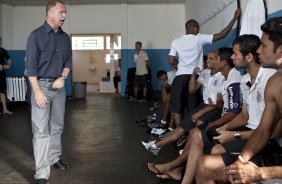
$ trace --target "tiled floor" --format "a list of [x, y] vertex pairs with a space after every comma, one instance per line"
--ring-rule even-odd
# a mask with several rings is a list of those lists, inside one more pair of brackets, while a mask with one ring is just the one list
[[[64, 172], [59, 171], [52, 168], [49, 183], [54, 184], [147, 184], [164, 183], [146, 169], [146, 162], [163, 162], [174, 157], [175, 153], [172, 145], [161, 151], [167, 152], [161, 155], [157, 158], [145, 150], [141, 143], [142, 140], [149, 138], [145, 127], [138, 125], [135, 121], [139, 118], [149, 114], [149, 103], [129, 103], [127, 99], [116, 96], [97, 96], [93, 95], [83, 99], [75, 99], [67, 100], [66, 108], [65, 129], [63, 136], [63, 154], [62, 159], [73, 166], [70, 171]], [[11, 116], [0, 116], [0, 183], [10, 184], [29, 183], [33, 183], [34, 167], [30, 114], [26, 103], [16, 103], [10, 102], [9, 107], [15, 114]]]

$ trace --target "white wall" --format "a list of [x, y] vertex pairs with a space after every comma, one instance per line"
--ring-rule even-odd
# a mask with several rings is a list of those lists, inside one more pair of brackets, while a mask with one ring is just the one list
[[172, 39], [176, 37], [185, 33], [185, 6], [183, 5], [130, 5], [128, 9], [128, 48], [134, 48], [134, 43], [139, 40], [143, 43], [143, 48], [158, 48], [156, 49], [170, 48], [170, 44]]
[[0, 36], [2, 36], [2, 16], [3, 18], [2, 11], [2, 4], [0, 0]]
[[[13, 19], [14, 25], [14, 34], [15, 42], [13, 50], [25, 50], [27, 38], [30, 33], [36, 28], [42, 25], [46, 19], [45, 6], [34, 6], [30, 7], [26, 6], [18, 6], [14, 7], [14, 21]], [[69, 15], [66, 16], [68, 16], [64, 24], [63, 29], [65, 32], [69, 33]], [[3, 29], [5, 30], [3, 31], [9, 31], [7, 30]], [[69, 6], [66, 7], [69, 9]]]
[[278, 11], [282, 9], [282, 1], [280, 0], [266, 0], [268, 8], [268, 13], [270, 14], [274, 12]]
[[2, 21], [2, 31], [3, 47], [8, 50], [13, 49], [14, 49], [15, 40], [14, 37], [15, 30], [14, 27], [14, 9], [12, 6], [2, 5], [2, 16], [3, 14]]
[[[122, 37], [122, 49], [134, 48], [134, 44], [138, 39], [144, 43], [143, 48], [156, 49], [169, 48], [171, 40], [177, 36], [184, 33], [185, 13], [185, 6], [180, 4], [156, 5], [132, 5], [123, 4], [119, 5], [68, 5], [67, 19], [63, 27], [63, 30], [70, 34], [81, 34], [104, 33], [121, 33]], [[26, 40], [31, 31], [43, 24], [45, 17], [45, 6], [18, 6], [14, 7], [5, 5], [2, 5], [3, 9], [3, 25], [2, 32], [6, 35], [3, 35], [4, 38], [10, 40], [9, 45], [5, 45], [7, 49], [16, 50], [24, 50], [26, 46]]]

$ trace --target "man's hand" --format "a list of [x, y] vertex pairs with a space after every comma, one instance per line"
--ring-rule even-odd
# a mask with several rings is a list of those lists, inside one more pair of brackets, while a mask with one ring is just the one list
[[194, 76], [196, 76], [200, 73], [202, 72], [200, 68], [199, 67], [195, 67], [197, 68], [194, 68], [193, 73]]
[[243, 159], [240, 155], [239, 157], [237, 157], [240, 159], [233, 164], [225, 168], [225, 174], [232, 177], [229, 177], [231, 183], [240, 183], [255, 183], [260, 180], [259, 174], [258, 170], [259, 170], [258, 166], [251, 162], [252, 161], [247, 161]]
[[227, 142], [233, 140], [234, 140], [234, 132], [230, 131], [220, 130], [217, 129], [217, 132], [221, 135], [214, 137], [213, 138], [213, 139], [219, 141], [221, 143]]
[[5, 70], [10, 69], [10, 65], [3, 65], [3, 67]]
[[46, 106], [47, 100], [45, 94], [41, 91], [43, 90], [36, 90], [38, 91], [34, 91], [35, 99], [37, 106], [41, 109], [45, 108]]
[[65, 80], [60, 77], [56, 79], [53, 83], [52, 88], [55, 89], [61, 89], [63, 86], [64, 88]]
[[243, 14], [242, 13], [242, 12], [240, 8], [236, 9], [236, 10], [234, 14], [234, 18], [236, 18], [236, 19]]
[[196, 122], [201, 115], [201, 113], [197, 112], [193, 114], [191, 118], [193, 122]]
[[217, 105], [213, 103], [212, 99], [209, 97], [208, 98], [208, 105], [211, 107], [216, 107]]
[[225, 124], [216, 129], [217, 132], [224, 131], [227, 129], [228, 124]]

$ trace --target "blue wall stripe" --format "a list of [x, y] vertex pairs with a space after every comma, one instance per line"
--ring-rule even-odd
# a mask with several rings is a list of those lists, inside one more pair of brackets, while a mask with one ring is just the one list
[[[10, 56], [12, 60], [12, 66], [6, 73], [8, 77], [20, 77], [24, 76], [24, 64], [25, 54], [25, 50], [12, 50], [8, 51]], [[66, 93], [67, 96], [71, 96], [72, 94], [72, 76], [70, 75], [67, 79], [65, 83]]]

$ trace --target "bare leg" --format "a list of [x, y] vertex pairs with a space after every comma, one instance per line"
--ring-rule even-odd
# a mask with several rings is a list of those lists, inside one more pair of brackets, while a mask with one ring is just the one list
[[169, 126], [170, 128], [174, 128], [175, 127], [173, 118], [173, 114], [174, 113], [170, 112], [170, 121]]
[[226, 152], [226, 151], [222, 145], [220, 144], [218, 144], [214, 146], [213, 147], [211, 151], [211, 154], [221, 154]]
[[200, 157], [198, 160], [196, 170], [196, 183], [199, 184], [213, 184], [217, 183], [214, 181], [220, 181], [226, 183], [227, 181], [227, 177], [224, 173], [224, 169], [225, 165], [220, 155], [207, 155]]
[[163, 104], [165, 105], [164, 106], [162, 114], [162, 120], [168, 121], [167, 120], [167, 119], [169, 111], [169, 103], [167, 102]]
[[0, 93], [1, 99], [3, 110], [3, 114], [11, 114], [9, 115], [14, 114], [12, 112], [7, 109], [6, 102], [6, 94], [4, 93]]
[[182, 115], [179, 113], [177, 113], [173, 112], [174, 120], [176, 126], [177, 126], [181, 123], [182, 119]]
[[145, 97], [146, 99], [147, 95], [147, 87], [143, 87], [143, 97]]
[[189, 184], [193, 182], [195, 174], [196, 164], [199, 157], [203, 155], [203, 147], [204, 147], [202, 139], [201, 132], [198, 128], [195, 128], [191, 130], [189, 134], [189, 139], [191, 140], [190, 149], [189, 153], [188, 154], [187, 160], [185, 173], [182, 182], [182, 184]]
[[184, 135], [185, 131], [183, 128], [179, 127], [177, 127], [177, 128], [173, 130], [173, 131], [169, 133], [161, 140], [157, 142], [156, 141], [156, 146], [157, 148], [161, 148], [170, 143], [177, 140], [178, 139], [183, 135]]
[[137, 97], [139, 88], [135, 86], [134, 87], [134, 93], [135, 97]]
[[[193, 183], [194, 178], [195, 176], [197, 161], [203, 154], [204, 147], [201, 131], [197, 128], [195, 128], [190, 131], [189, 139], [191, 139], [191, 145], [187, 160], [185, 173], [182, 182], [182, 184], [188, 184]], [[224, 147], [223, 147], [219, 144], [214, 146], [212, 152], [218, 154], [224, 153], [225, 151]]]

